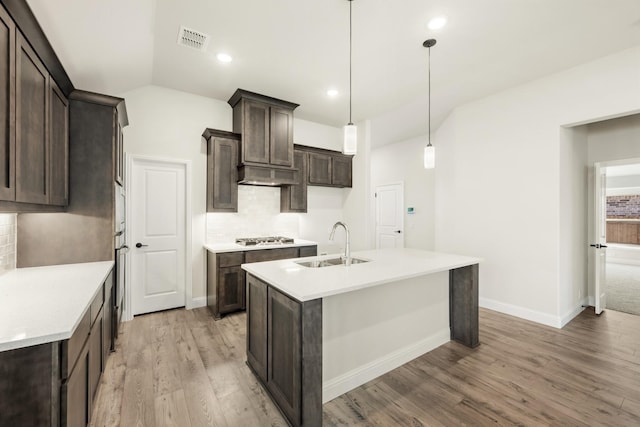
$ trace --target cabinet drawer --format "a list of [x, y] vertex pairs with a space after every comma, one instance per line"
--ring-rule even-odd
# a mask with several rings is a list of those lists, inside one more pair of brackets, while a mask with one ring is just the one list
[[308, 246], [300, 247], [299, 250], [299, 257], [303, 257], [316, 256], [317, 254], [317, 246], [313, 245], [315, 246]]
[[247, 263], [278, 260], [290, 258], [297, 258], [299, 253], [298, 248], [288, 248], [272, 249], [249, 251], [246, 252], [245, 261]]
[[64, 379], [68, 377], [72, 370], [84, 346], [89, 334], [91, 323], [90, 310], [87, 311], [84, 316], [83, 316], [70, 339], [63, 342], [62, 349], [62, 355], [61, 378]]
[[232, 252], [228, 253], [222, 253], [217, 255], [217, 260], [218, 268], [225, 267], [234, 266], [238, 266], [244, 262], [244, 252]]
[[90, 324], [93, 325], [102, 307], [104, 300], [104, 283], [100, 288], [97, 294], [92, 302], [90, 306], [90, 316], [91, 320]]

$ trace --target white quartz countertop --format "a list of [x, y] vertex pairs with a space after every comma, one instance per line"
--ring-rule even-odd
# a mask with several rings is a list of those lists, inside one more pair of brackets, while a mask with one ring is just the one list
[[294, 243], [292, 244], [259, 245], [251, 246], [245, 246], [230, 242], [228, 243], [205, 244], [204, 247], [209, 251], [213, 253], [233, 252], [270, 249], [294, 247], [318, 245], [313, 241], [309, 241], [301, 239], [294, 239]]
[[114, 265], [113, 261], [96, 262], [16, 269], [0, 276], [0, 351], [3, 351], [66, 339], [70, 338], [76, 327]]
[[480, 263], [481, 258], [411, 249], [384, 249], [380, 250], [352, 252], [351, 257], [371, 260], [367, 263], [355, 264], [348, 267], [340, 265], [316, 268], [305, 267], [294, 262], [300, 260], [319, 260], [339, 257], [338, 254], [322, 256], [243, 264], [243, 269], [299, 301], [306, 301], [341, 294], [383, 284]]

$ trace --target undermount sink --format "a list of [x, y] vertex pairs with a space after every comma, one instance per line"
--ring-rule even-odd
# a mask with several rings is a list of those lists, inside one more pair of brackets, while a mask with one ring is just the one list
[[[303, 261], [296, 261], [296, 263], [302, 266], [312, 268], [316, 268], [333, 266], [340, 265], [346, 265], [346, 260], [340, 257], [336, 258], [326, 259], [321, 260]], [[351, 265], [369, 262], [369, 260], [356, 258], [351, 258]]]

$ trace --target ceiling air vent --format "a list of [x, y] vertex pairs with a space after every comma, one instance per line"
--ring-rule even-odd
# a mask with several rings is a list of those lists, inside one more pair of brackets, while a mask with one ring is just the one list
[[180, 45], [188, 47], [202, 51], [206, 51], [210, 38], [210, 36], [201, 32], [181, 26], [179, 31], [177, 43]]

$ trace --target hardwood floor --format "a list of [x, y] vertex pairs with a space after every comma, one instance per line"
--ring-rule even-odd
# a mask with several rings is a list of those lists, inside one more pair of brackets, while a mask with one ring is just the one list
[[[640, 317], [608, 310], [598, 317], [588, 308], [561, 331], [491, 311], [480, 309], [480, 346], [473, 350], [451, 342], [324, 405], [324, 426], [412, 426], [501, 425], [640, 426]], [[125, 324], [115, 353], [109, 358], [93, 411], [91, 426], [287, 426], [284, 420], [245, 364], [245, 316], [242, 312], [214, 322], [206, 308], [192, 310], [176, 310], [140, 316]]]

